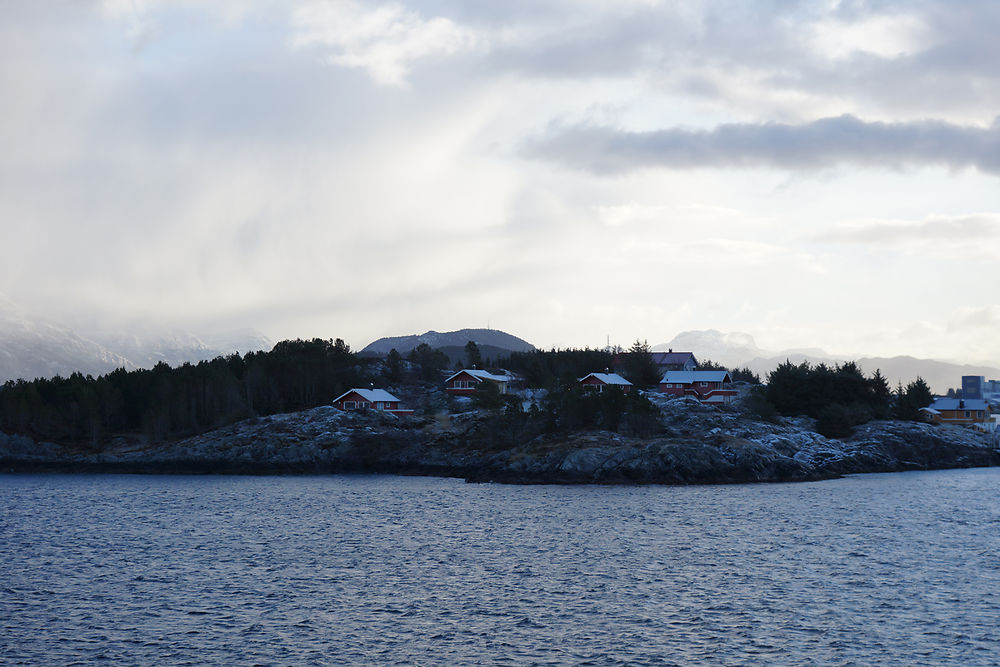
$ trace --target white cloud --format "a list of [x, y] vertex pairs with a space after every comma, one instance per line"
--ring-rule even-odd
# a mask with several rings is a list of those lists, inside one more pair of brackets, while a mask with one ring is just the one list
[[887, 58], [897, 58], [901, 56], [910, 56], [921, 51], [925, 51], [935, 46], [933, 29], [927, 23], [924, 17], [912, 14], [884, 14], [863, 17], [859, 20], [848, 20], [842, 17], [827, 17], [807, 27], [805, 43], [816, 52], [829, 59], [842, 59], [860, 52]]
[[398, 4], [386, 4], [370, 10], [354, 0], [332, 0], [325, 2], [315, 2], [294, 12], [292, 23], [295, 33], [291, 42], [297, 48], [320, 46], [330, 50], [325, 60], [331, 65], [364, 69], [381, 85], [402, 86], [415, 61], [436, 56], [451, 56], [475, 48], [481, 38], [476, 32], [443, 17], [426, 19]]

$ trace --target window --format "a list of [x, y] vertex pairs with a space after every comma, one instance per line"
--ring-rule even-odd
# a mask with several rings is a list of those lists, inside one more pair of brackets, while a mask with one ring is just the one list
[[356, 403], [353, 401], [344, 401], [343, 404], [345, 410], [351, 410], [356, 408]]

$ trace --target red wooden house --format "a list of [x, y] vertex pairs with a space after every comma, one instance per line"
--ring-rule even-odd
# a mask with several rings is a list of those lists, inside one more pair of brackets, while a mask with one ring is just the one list
[[445, 380], [445, 389], [448, 394], [458, 396], [472, 396], [481, 383], [488, 382], [496, 384], [501, 394], [506, 394], [509, 384], [515, 379], [511, 376], [494, 374], [487, 371], [470, 368], [456, 372]]
[[738, 392], [732, 387], [732, 379], [728, 371], [723, 370], [713, 371], [667, 371], [660, 382], [659, 388], [662, 393], [679, 396], [692, 396], [704, 403], [728, 403], [735, 400]]
[[599, 393], [610, 387], [616, 387], [624, 393], [629, 393], [633, 384], [618, 374], [606, 372], [604, 373], [591, 373], [579, 380], [581, 387], [586, 390], [595, 391]]
[[345, 411], [353, 411], [376, 410], [402, 416], [413, 414], [413, 410], [402, 408], [399, 398], [382, 389], [370, 389], [354, 388], [337, 397], [333, 402], [334, 406]]

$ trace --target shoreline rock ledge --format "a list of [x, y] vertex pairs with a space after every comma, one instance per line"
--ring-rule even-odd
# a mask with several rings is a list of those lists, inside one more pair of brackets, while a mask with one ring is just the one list
[[485, 437], [492, 421], [474, 412], [442, 417], [399, 418], [381, 414], [344, 413], [331, 407], [251, 419], [181, 441], [155, 444], [121, 438], [99, 448], [71, 448], [0, 433], [0, 472], [110, 472], [160, 474], [289, 474], [376, 473], [457, 477], [472, 482], [531, 484], [703, 484], [806, 481], [828, 479], [847, 474], [993, 466], [1000, 465], [1000, 451], [992, 437], [958, 427], [894, 421], [876, 421], [857, 427], [850, 437], [838, 440], [819, 436], [810, 418], [782, 418], [773, 423], [760, 421], [736, 409], [705, 406], [689, 400], [675, 400], [661, 406], [665, 428], [654, 436], [643, 438], [602, 431], [543, 435], [505, 446], [503, 438]]

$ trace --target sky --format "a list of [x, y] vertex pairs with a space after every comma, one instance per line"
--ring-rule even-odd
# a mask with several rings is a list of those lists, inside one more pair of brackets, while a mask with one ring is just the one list
[[0, 12], [0, 295], [53, 320], [100, 327], [167, 326], [199, 331], [252, 327], [272, 338], [342, 338], [358, 349], [377, 337], [474, 327], [501, 328], [544, 348], [666, 342], [683, 330], [749, 332], [763, 349], [820, 348], [837, 354], [918, 356], [1000, 365], [1000, 5], [992, 0], [757, 1], [553, 0], [367, 2], [356, 0], [205, 2], [190, 0], [5, 0]]

